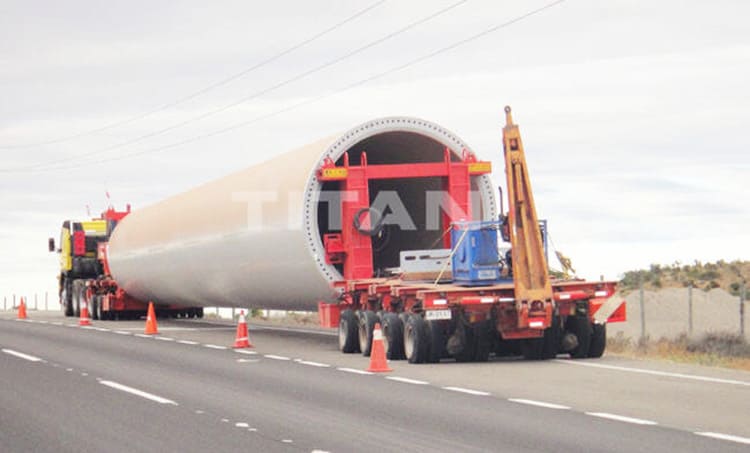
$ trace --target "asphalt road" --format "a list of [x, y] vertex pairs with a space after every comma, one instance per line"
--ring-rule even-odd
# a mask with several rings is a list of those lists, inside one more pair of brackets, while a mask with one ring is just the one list
[[94, 322], [94, 328], [78, 328], [74, 319], [31, 311], [31, 322], [11, 320], [10, 314], [0, 316], [0, 452], [53, 451], [379, 451], [671, 451], [750, 451], [750, 373], [693, 366], [636, 361], [607, 357], [600, 360], [529, 362], [508, 359], [476, 364], [411, 365], [401, 362], [391, 362], [392, 374], [364, 374], [369, 358], [337, 353], [335, 337], [322, 333], [302, 333], [252, 326], [250, 336], [256, 348], [239, 352], [231, 349], [235, 329], [230, 325], [190, 321], [161, 321], [158, 337], [140, 337], [144, 322]]

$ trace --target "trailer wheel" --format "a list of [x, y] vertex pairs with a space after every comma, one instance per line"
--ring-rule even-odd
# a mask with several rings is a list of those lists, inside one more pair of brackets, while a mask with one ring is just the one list
[[427, 360], [430, 363], [438, 363], [446, 354], [446, 344], [447, 342], [445, 332], [445, 322], [433, 321], [427, 321], [427, 324], [430, 335], [430, 343], [429, 352]]
[[345, 353], [351, 353], [358, 352], [358, 337], [357, 339], [358, 326], [357, 319], [354, 312], [350, 309], [347, 309], [341, 312], [339, 327], [339, 349]]
[[426, 322], [419, 314], [410, 314], [407, 321], [404, 331], [404, 349], [406, 357], [409, 363], [426, 363], [429, 351], [429, 334]]
[[545, 359], [550, 359], [555, 358], [560, 348], [560, 337], [561, 329], [559, 316], [554, 315], [552, 319], [552, 323], [550, 327], [544, 330], [542, 358]]
[[99, 304], [99, 300], [100, 296], [98, 295], [94, 295], [91, 300], [90, 309], [90, 315], [93, 321], [94, 320], [99, 320], [99, 314], [98, 310]]
[[603, 354], [605, 350], [606, 346], [606, 324], [592, 324], [592, 331], [591, 340], [588, 352], [588, 358], [600, 358]]
[[384, 340], [384, 346], [387, 359], [392, 360], [403, 360], [405, 357], [403, 349], [404, 344], [403, 341], [403, 324], [399, 316], [395, 313], [382, 313], [382, 329]]
[[359, 315], [358, 332], [359, 348], [364, 357], [369, 357], [371, 352], [373, 337], [373, 333], [375, 324], [378, 320], [377, 316], [374, 311], [367, 310], [365, 311], [360, 311]]
[[592, 330], [591, 324], [587, 316], [569, 316], [567, 322], [567, 330], [568, 330], [575, 334], [578, 340], [578, 345], [570, 353], [571, 358], [577, 359], [584, 358], [588, 356], [589, 347], [591, 342]]
[[529, 338], [520, 340], [520, 347], [522, 356], [527, 360], [540, 360], [543, 358], [544, 342], [544, 338]]

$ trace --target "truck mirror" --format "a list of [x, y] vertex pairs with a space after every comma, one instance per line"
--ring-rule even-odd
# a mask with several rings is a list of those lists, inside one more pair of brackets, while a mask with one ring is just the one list
[[55, 242], [54, 238], [50, 237], [48, 240], [48, 246], [49, 252], [55, 252], [56, 248], [55, 246]]

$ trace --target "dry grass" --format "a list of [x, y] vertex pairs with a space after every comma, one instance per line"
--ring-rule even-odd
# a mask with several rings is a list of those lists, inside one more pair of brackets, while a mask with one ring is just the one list
[[661, 338], [655, 341], [647, 338], [643, 341], [630, 339], [620, 335], [608, 338], [607, 349], [608, 354], [639, 358], [649, 358], [674, 361], [675, 362], [697, 364], [708, 366], [715, 366], [750, 371], [750, 344], [742, 337], [736, 334], [724, 333], [709, 333], [698, 338], [690, 338], [684, 334], [675, 339]]

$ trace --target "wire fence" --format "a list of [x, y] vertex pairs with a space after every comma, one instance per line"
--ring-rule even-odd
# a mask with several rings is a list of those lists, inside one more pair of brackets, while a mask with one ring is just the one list
[[30, 295], [22, 294], [3, 295], [2, 309], [5, 311], [12, 310], [17, 310], [18, 306], [20, 305], [21, 299], [25, 300], [27, 310], [59, 310], [59, 306], [56, 294], [52, 300], [48, 291], [43, 293], [35, 293]]
[[747, 327], [745, 318], [746, 288], [743, 284], [738, 295], [733, 295], [721, 289], [706, 291], [692, 287], [663, 289], [658, 291], [648, 291], [641, 288], [626, 295], [627, 311], [627, 322], [611, 324], [608, 327], [608, 335], [634, 339], [674, 339], [683, 335], [695, 337], [710, 333], [721, 333], [738, 334], [746, 338]]

